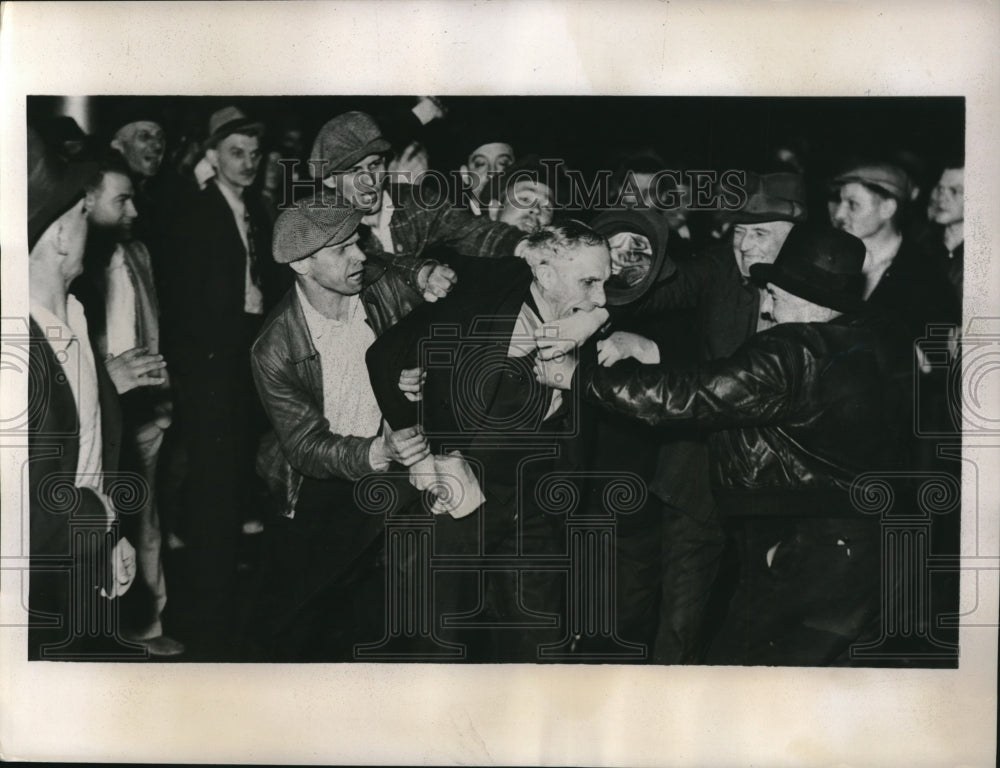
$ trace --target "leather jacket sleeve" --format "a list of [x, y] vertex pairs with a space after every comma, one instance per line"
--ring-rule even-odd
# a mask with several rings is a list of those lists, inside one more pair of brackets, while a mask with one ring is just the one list
[[329, 423], [311, 395], [291, 378], [286, 367], [276, 364], [267, 354], [254, 354], [252, 362], [254, 379], [267, 415], [274, 428], [283, 453], [291, 467], [303, 475], [318, 479], [340, 478], [354, 480], [374, 471], [369, 462], [369, 453], [372, 442], [376, 439], [331, 434]]
[[[693, 366], [641, 365], [634, 360], [624, 361], [609, 368], [598, 368], [593, 358], [583, 362], [578, 372], [587, 397], [608, 409], [646, 422], [655, 426], [678, 424], [718, 429], [775, 424], [795, 418], [809, 407], [808, 383], [818, 375], [817, 359], [808, 326], [796, 325], [775, 328], [754, 337], [730, 357]], [[793, 328], [798, 328], [798, 335], [792, 339]]]

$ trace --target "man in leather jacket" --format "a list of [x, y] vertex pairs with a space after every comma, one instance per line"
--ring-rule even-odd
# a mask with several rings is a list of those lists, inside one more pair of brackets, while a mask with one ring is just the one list
[[268, 652], [280, 660], [348, 660], [354, 644], [365, 631], [354, 624], [382, 612], [360, 607], [366, 596], [381, 602], [377, 579], [383, 517], [359, 509], [354, 499], [354, 481], [369, 473], [386, 471], [394, 461], [407, 466], [428, 455], [426, 441], [418, 428], [391, 430], [383, 421], [368, 380], [364, 353], [377, 336], [404, 316], [420, 299], [420, 288], [406, 279], [419, 274], [425, 299], [434, 300], [449, 289], [453, 274], [448, 268], [432, 265], [395, 270], [359, 250], [357, 229], [363, 214], [347, 204], [316, 206], [304, 202], [283, 212], [276, 222], [273, 245], [274, 260], [291, 265], [297, 281], [272, 312], [251, 351], [254, 379], [274, 432], [266, 438], [258, 457], [258, 469], [281, 506], [282, 516], [266, 527], [269, 541], [261, 620]]
[[[861, 302], [864, 244], [843, 232], [818, 232], [797, 224], [790, 232], [774, 264], [754, 264], [750, 275], [767, 286], [761, 314], [775, 325], [756, 334], [730, 356], [694, 366], [640, 365], [633, 359], [602, 369], [583, 356], [572, 382], [592, 400], [613, 411], [658, 426], [697, 426], [711, 431], [709, 441], [715, 497], [722, 512], [746, 517], [749, 536], [738, 589], [723, 627], [708, 656], [709, 663], [820, 665], [846, 662], [851, 647], [879, 613], [880, 531], [878, 519], [862, 514], [852, 500], [852, 484], [863, 471], [898, 469], [909, 424], [909, 344], [902, 329]], [[566, 387], [573, 363], [548, 361], [536, 368], [543, 382]]]

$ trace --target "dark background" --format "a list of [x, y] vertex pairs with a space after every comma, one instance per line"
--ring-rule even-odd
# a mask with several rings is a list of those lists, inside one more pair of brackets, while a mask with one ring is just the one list
[[[823, 180], [858, 156], [906, 156], [916, 176], [935, 176], [942, 163], [961, 162], [964, 143], [965, 103], [962, 97], [841, 98], [837, 97], [667, 97], [505, 96], [501, 97], [444, 97], [449, 115], [426, 134], [433, 167], [444, 171], [457, 167], [475, 146], [465, 146], [483, 134], [483, 125], [509, 138], [518, 155], [532, 153], [564, 159], [569, 167], [589, 173], [605, 167], [613, 170], [621, 154], [648, 146], [662, 155], [669, 168], [722, 170], [736, 168], [764, 171], [775, 169], [777, 148], [790, 145], [804, 162], [811, 183]], [[329, 119], [348, 110], [363, 110], [377, 115], [404, 110], [417, 101], [415, 97], [314, 96], [256, 97], [178, 96], [146, 97], [101, 96], [88, 98], [89, 132], [109, 139], [109, 119], [125, 100], [152, 102], [163, 115], [168, 142], [166, 163], [185, 138], [204, 138], [210, 113], [232, 103], [251, 116], [264, 120], [272, 137], [289, 124], [303, 129], [306, 153], [318, 128]], [[37, 126], [62, 111], [63, 97], [31, 96], [27, 105], [28, 123]]]

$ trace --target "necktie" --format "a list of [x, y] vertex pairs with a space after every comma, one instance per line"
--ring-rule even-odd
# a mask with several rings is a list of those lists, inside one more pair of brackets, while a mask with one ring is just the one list
[[250, 215], [248, 209], [245, 209], [244, 215], [246, 224], [247, 236], [247, 245], [251, 279], [255, 286], [261, 287], [260, 271], [256, 252], [255, 237], [255, 227], [253, 219]]

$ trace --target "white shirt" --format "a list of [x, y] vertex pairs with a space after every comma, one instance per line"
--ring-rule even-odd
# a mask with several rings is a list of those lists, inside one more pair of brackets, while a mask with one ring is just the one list
[[263, 295], [252, 279], [251, 270], [248, 216], [244, 200], [239, 197], [225, 184], [216, 183], [233, 213], [237, 228], [244, 245], [246, 254], [245, 267], [245, 294], [244, 313], [259, 315], [263, 314]]
[[129, 268], [125, 262], [123, 245], [118, 244], [106, 270], [107, 297], [106, 304], [106, 315], [107, 355], [116, 356], [137, 346], [136, 313], [136, 293], [133, 280]]
[[70, 294], [67, 298], [68, 326], [46, 308], [34, 302], [30, 305], [30, 314], [42, 331], [66, 377], [73, 395], [80, 425], [78, 462], [76, 467], [75, 486], [92, 489], [104, 502], [109, 530], [115, 515], [113, 506], [103, 492], [101, 415], [96, 366], [89, 340], [86, 320], [82, 304]]
[[371, 387], [365, 358], [365, 354], [376, 338], [374, 331], [368, 326], [359, 295], [350, 297], [347, 322], [343, 322], [325, 317], [312, 307], [301, 288], [296, 284], [296, 289], [312, 342], [320, 356], [323, 387], [323, 412], [333, 434], [366, 437], [376, 437], [381, 425], [382, 415]]
[[394, 206], [388, 191], [383, 190], [382, 197], [382, 204], [380, 212], [363, 217], [362, 223], [370, 227], [374, 235], [387, 253], [394, 253], [394, 246], [391, 234], [390, 224], [394, 209]]

